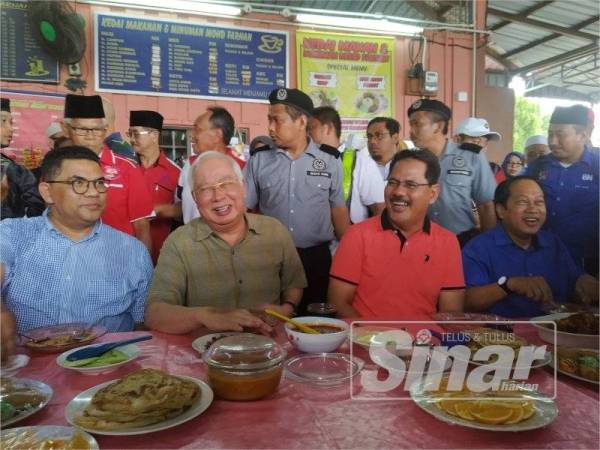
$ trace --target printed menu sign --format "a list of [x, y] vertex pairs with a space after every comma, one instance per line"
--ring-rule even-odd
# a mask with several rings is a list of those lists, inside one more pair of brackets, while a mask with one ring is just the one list
[[394, 84], [393, 53], [394, 39], [385, 37], [304, 31], [297, 31], [296, 38], [299, 88], [309, 94], [316, 106], [331, 106], [337, 109], [342, 117], [343, 127], [345, 132], [364, 131], [369, 120], [377, 116], [394, 116]]
[[217, 98], [253, 101], [266, 101], [270, 92], [279, 85], [288, 85], [288, 33], [229, 27], [101, 14], [96, 14], [95, 19], [96, 91], [102, 91], [151, 94], [158, 95], [177, 95], [183, 97]]
[[2, 0], [0, 11], [0, 79], [8, 81], [21, 81], [59, 83], [59, 65], [57, 60], [46, 52], [37, 42], [29, 24], [27, 14], [28, 1], [8, 1]]

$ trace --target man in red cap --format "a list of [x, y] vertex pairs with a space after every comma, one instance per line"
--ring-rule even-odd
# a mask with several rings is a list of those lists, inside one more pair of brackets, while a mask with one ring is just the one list
[[103, 142], [107, 132], [107, 126], [100, 96], [86, 96], [67, 94], [65, 101], [65, 106], [63, 126], [64, 131], [74, 145], [86, 147], [98, 154], [104, 176], [109, 184], [107, 206], [102, 216], [103, 223], [128, 234], [136, 237], [144, 243], [151, 253], [152, 243], [150, 232], [150, 217], [154, 216], [151, 196], [141, 174], [134, 163], [113, 153]]
[[157, 216], [151, 223], [152, 249], [152, 258], [155, 266], [164, 241], [171, 231], [174, 219], [181, 220], [181, 203], [176, 197], [177, 185], [181, 170], [175, 163], [168, 159], [159, 147], [160, 135], [163, 123], [163, 116], [157, 112], [151, 111], [131, 111], [128, 135], [139, 162], [138, 170], [142, 173], [153, 200], [154, 210]]

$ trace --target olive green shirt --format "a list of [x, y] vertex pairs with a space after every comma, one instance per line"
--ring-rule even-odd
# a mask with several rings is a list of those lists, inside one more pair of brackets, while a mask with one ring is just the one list
[[232, 247], [211, 230], [202, 218], [198, 218], [179, 228], [169, 236], [162, 247], [148, 295], [148, 303], [161, 302], [192, 307], [209, 306], [224, 308], [252, 308], [265, 303], [279, 304], [283, 290], [291, 288], [304, 288], [307, 284], [302, 264], [290, 234], [278, 220], [263, 215], [246, 214], [247, 232], [243, 240]]

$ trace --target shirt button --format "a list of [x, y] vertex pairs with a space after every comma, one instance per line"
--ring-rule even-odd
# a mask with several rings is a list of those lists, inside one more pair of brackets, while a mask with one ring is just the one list
[[558, 198], [555, 200], [560, 201], [560, 197], [556, 197]]
[[560, 182], [560, 186], [564, 186], [564, 183], [562, 182]]
[[68, 273], [66, 276], [67, 281], [68, 280], [72, 279], [71, 278], [71, 277]]
[[290, 213], [293, 214], [294, 212], [294, 210], [290, 210]]
[[554, 212], [552, 212], [552, 216], [555, 216], [557, 214]]
[[318, 184], [319, 189], [321, 186], [321, 184]]
[[294, 181], [295, 180], [293, 176], [291, 179], [291, 181]]
[[292, 228], [291, 226], [290, 231], [294, 231], [293, 226]]

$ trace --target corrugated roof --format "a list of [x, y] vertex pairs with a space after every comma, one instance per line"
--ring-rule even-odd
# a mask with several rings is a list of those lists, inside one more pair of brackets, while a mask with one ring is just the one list
[[[600, 63], [598, 55], [598, 44], [599, 30], [598, 17], [600, 10], [598, 0], [568, 0], [538, 1], [488, 0], [487, 27], [493, 31], [490, 37], [490, 45], [503, 60], [499, 61], [513, 72], [526, 78], [530, 90], [525, 95], [538, 96], [556, 96], [596, 102], [600, 102]], [[537, 21], [546, 28], [528, 22], [528, 18]], [[529, 14], [523, 14], [535, 6], [539, 8]], [[503, 13], [509, 13], [519, 17], [507, 17]], [[507, 22], [508, 24], [499, 28], [498, 26]]]

